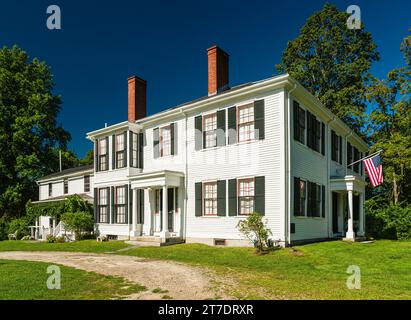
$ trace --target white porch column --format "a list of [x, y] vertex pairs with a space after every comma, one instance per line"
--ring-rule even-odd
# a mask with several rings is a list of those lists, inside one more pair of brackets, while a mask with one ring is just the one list
[[358, 236], [364, 236], [365, 234], [365, 225], [364, 206], [364, 192], [362, 192], [360, 193], [359, 202], [359, 225]]
[[348, 230], [347, 230], [345, 238], [348, 240], [355, 240], [355, 235], [353, 229], [353, 192], [352, 190], [348, 190]]
[[137, 196], [138, 189], [136, 187], [132, 192], [132, 232], [132, 236], [137, 236], [137, 208], [138, 206], [137, 199], [138, 201]]
[[162, 211], [162, 217], [163, 217], [162, 221], [162, 225], [161, 238], [165, 239], [165, 238], [169, 237], [168, 224], [168, 189], [167, 185], [164, 185], [162, 191], [163, 189], [162, 196], [163, 197], [162, 202], [163, 206]]

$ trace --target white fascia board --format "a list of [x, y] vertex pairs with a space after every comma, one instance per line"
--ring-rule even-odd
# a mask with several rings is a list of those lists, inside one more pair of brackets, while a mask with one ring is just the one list
[[80, 177], [86, 174], [93, 176], [94, 172], [94, 168], [90, 168], [92, 169], [82, 170], [84, 171], [78, 171], [74, 173], [64, 174], [66, 175], [61, 175], [54, 177], [46, 179], [41, 179], [37, 180], [37, 183], [38, 185], [52, 182], [56, 183], [59, 182], [63, 182], [65, 178], [69, 178]]
[[100, 129], [87, 133], [87, 134], [86, 138], [92, 141], [93, 141], [97, 138], [109, 135], [120, 130], [124, 130], [124, 129], [133, 131], [137, 131], [141, 130], [141, 126], [135, 123], [127, 121], [125, 121]]

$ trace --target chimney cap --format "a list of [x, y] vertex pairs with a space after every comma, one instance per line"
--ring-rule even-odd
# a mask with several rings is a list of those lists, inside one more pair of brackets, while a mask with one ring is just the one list
[[134, 75], [128, 77], [128, 82], [129, 82], [133, 80], [137, 80], [144, 83], [148, 83], [147, 82], [146, 80]]
[[222, 48], [215, 44], [215, 45], [212, 46], [207, 49], [207, 53], [208, 52], [215, 49], [223, 53], [228, 56], [230, 55], [222, 49]]

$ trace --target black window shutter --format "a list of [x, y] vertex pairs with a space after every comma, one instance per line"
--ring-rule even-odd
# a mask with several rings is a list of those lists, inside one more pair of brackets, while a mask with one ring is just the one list
[[144, 137], [142, 132], [138, 134], [138, 166], [141, 170], [143, 168], [144, 158]]
[[[108, 202], [107, 202], [111, 208], [111, 219], [110, 223], [116, 223], [115, 205], [114, 204], [114, 187], [109, 188], [108, 186], [107, 190], [108, 198]], [[110, 194], [110, 192], [111, 193], [111, 197]], [[111, 192], [110, 191], [111, 188]], [[108, 212], [110, 212], [109, 210]]]
[[202, 216], [202, 184], [201, 182], [197, 182], [196, 184], [195, 182], [195, 216]]
[[[352, 147], [350, 143], [348, 141], [347, 143], [347, 166], [348, 166], [353, 162], [352, 159]], [[352, 166], [349, 167], [352, 168]]]
[[125, 223], [128, 224], [128, 220], [129, 206], [129, 187], [127, 183], [125, 186], [124, 184], [125, 194]]
[[237, 142], [237, 121], [236, 117], [237, 117], [236, 107], [234, 106], [235, 107], [230, 107], [228, 110], [228, 119], [227, 123], [228, 127], [228, 144], [233, 144]]
[[153, 151], [154, 155], [153, 155], [155, 159], [158, 158], [159, 158], [159, 146], [159, 128], [154, 128], [153, 131]]
[[307, 123], [307, 146], [311, 148], [312, 148], [312, 138], [313, 134], [312, 121], [311, 113], [308, 111], [306, 111]]
[[170, 129], [171, 145], [171, 155], [174, 155], [175, 153], [175, 130], [174, 132], [176, 125], [175, 127], [175, 123], [171, 123], [170, 125]]
[[98, 147], [99, 141], [100, 140], [96, 139], [94, 145], [94, 163], [95, 171], [98, 172], [99, 170], [99, 158]]
[[122, 166], [127, 167], [127, 159], [128, 159], [127, 155], [128, 151], [127, 144], [127, 131], [125, 131], [124, 134], [124, 165]]
[[294, 177], [294, 216], [300, 216], [300, 210], [301, 212], [300, 203], [300, 180], [298, 177]]
[[314, 204], [313, 197], [313, 185], [311, 182], [307, 181], [307, 198], [308, 196], [307, 203], [307, 217], [311, 217], [312, 216], [313, 208], [313, 202]]
[[138, 223], [143, 224], [144, 222], [144, 189], [139, 189], [137, 195], [138, 193], [139, 199], [139, 213], [138, 217], [139, 217]]
[[254, 211], [262, 215], [265, 215], [265, 177], [263, 176], [258, 176], [260, 177], [255, 177], [255, 209]]
[[[113, 170], [116, 169], [116, 136], [114, 135], [112, 135], [112, 168]], [[107, 143], [107, 150], [109, 150], [108, 147], [109, 146]], [[107, 158], [107, 166], [108, 164], [108, 156]]]
[[226, 216], [226, 180], [221, 180], [217, 181], [217, 215], [220, 216]]
[[264, 117], [265, 107], [264, 100], [256, 100], [254, 104], [254, 114], [255, 130], [258, 130], [258, 137], [255, 137], [259, 140], [261, 140], [265, 138], [265, 128]]
[[335, 130], [331, 130], [331, 160], [336, 161], [340, 160], [337, 158], [338, 154], [337, 151], [339, 146], [338, 144], [339, 142], [337, 137], [334, 131]]
[[129, 131], [129, 166], [132, 167], [136, 167], [136, 166], [133, 162], [133, 132], [131, 131]]
[[99, 222], [98, 216], [99, 218], [98, 211], [98, 189], [96, 188], [94, 188], [94, 200], [93, 198], [94, 202], [94, 222], [97, 223]]
[[339, 141], [339, 163], [342, 164], [343, 151], [342, 146], [342, 137], [340, 136], [338, 137]]
[[325, 199], [326, 201], [325, 196], [325, 187], [323, 184], [321, 187], [322, 195], [321, 193], [322, 207], [322, 216], [324, 219], [325, 215]]
[[217, 146], [224, 146], [226, 143], [226, 137], [225, 133], [226, 129], [226, 109], [217, 111]]
[[322, 121], [321, 123], [321, 151], [322, 155], [325, 155], [325, 125]]
[[232, 179], [228, 180], [228, 190], [229, 212], [229, 216], [237, 216], [237, 180], [235, 179]]
[[300, 119], [299, 104], [297, 101], [293, 101], [293, 125], [294, 139], [301, 142], [299, 133], [300, 127], [299, 128]]
[[[138, 205], [137, 204], [137, 199], [133, 199], [133, 189], [129, 186], [128, 198], [129, 200], [129, 224], [132, 224], [133, 222], [133, 205]], [[134, 203], [135, 201], [135, 204]]]
[[201, 150], [203, 147], [202, 121], [202, 116], [196, 116], [194, 120], [195, 120], [195, 150]]

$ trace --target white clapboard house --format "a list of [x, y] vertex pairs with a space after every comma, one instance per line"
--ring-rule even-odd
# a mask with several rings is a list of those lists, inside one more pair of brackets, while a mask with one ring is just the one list
[[[86, 193], [94, 198], [96, 231], [115, 239], [155, 240], [160, 243], [195, 242], [213, 245], [249, 245], [236, 228], [239, 221], [254, 211], [261, 213], [273, 234], [272, 238], [284, 245], [294, 243], [342, 237], [353, 240], [364, 235], [364, 200], [365, 178], [361, 162], [347, 166], [360, 158], [368, 149], [367, 144], [302, 86], [287, 74], [231, 87], [228, 80], [228, 54], [215, 45], [208, 49], [208, 95], [150, 116], [146, 116], [146, 81], [135, 76], [128, 78], [128, 120], [90, 132], [86, 135], [94, 144], [95, 158], [93, 171], [82, 174], [93, 178], [89, 189], [81, 189], [81, 183], [70, 189], [71, 175], [58, 174], [40, 181], [40, 200], [45, 201], [71, 193]], [[63, 188], [68, 180], [68, 189]]]

